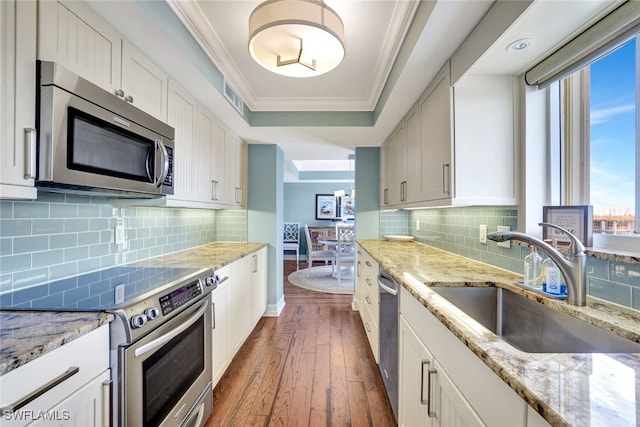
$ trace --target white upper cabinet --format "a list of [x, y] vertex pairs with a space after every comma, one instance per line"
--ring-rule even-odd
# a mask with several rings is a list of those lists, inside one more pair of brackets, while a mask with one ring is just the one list
[[157, 66], [128, 43], [122, 40], [122, 68], [121, 83], [124, 99], [146, 112], [164, 122], [168, 121], [167, 118], [168, 76]]
[[80, 2], [38, 1], [38, 59], [55, 62], [112, 93], [121, 89], [121, 37], [114, 31], [91, 13], [89, 9]]
[[439, 72], [418, 102], [419, 107], [420, 121], [421, 169], [422, 173], [421, 186], [419, 200], [424, 201], [444, 202], [451, 197], [452, 192], [451, 179], [451, 163], [452, 149], [451, 126], [451, 91], [448, 64]]
[[0, 2], [0, 37], [3, 41], [0, 45], [0, 198], [23, 199], [35, 199], [37, 195], [34, 185], [36, 146], [35, 119], [36, 85], [35, 81], [36, 75], [35, 65], [36, 49], [36, 1], [25, 1], [9, 0]]
[[197, 193], [192, 178], [194, 166], [196, 137], [195, 139], [197, 106], [196, 100], [176, 83], [170, 80], [168, 99], [168, 124], [175, 129], [175, 143], [174, 158], [173, 162], [175, 186], [173, 195], [167, 196], [167, 200], [195, 200]]
[[[517, 162], [515, 146], [516, 135], [514, 124], [517, 113], [517, 86], [512, 76], [466, 76], [460, 79], [453, 88], [450, 84], [449, 64], [447, 63], [432, 81], [413, 109], [409, 112], [381, 150], [382, 188], [389, 188], [381, 206], [398, 207], [417, 207], [471, 205], [516, 205], [517, 201], [515, 166]], [[395, 186], [389, 183], [389, 179], [394, 180]]]
[[38, 59], [56, 62], [162, 121], [167, 121], [167, 112], [168, 77], [162, 70], [120, 37], [120, 35], [99, 19], [84, 5], [79, 2], [55, 1], [41, 1], [37, 3], [39, 8], [38, 33]]

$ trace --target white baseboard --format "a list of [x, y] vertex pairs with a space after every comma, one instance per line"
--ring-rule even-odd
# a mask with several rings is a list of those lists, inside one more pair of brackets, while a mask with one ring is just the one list
[[279, 300], [277, 304], [268, 304], [265, 312], [263, 316], [266, 317], [278, 317], [284, 308], [286, 304], [285, 301], [284, 296], [283, 294], [280, 300]]

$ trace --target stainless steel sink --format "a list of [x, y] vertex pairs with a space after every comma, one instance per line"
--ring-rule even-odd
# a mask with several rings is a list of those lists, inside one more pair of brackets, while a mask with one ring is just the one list
[[511, 345], [522, 351], [532, 353], [640, 353], [640, 344], [628, 340], [578, 319], [551, 309], [535, 301], [503, 288], [489, 287], [433, 287], [432, 290], [440, 295]]

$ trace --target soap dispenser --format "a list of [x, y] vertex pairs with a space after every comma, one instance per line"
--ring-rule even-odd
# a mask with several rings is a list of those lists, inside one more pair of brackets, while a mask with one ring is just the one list
[[[565, 296], [567, 292], [565, 283], [564, 282], [564, 278], [560, 270], [555, 263], [550, 257], [546, 257], [542, 264], [544, 279], [542, 288], [543, 292], [556, 296]], [[557, 248], [557, 241], [554, 239], [552, 243], [553, 248]]]
[[538, 252], [538, 248], [533, 245], [529, 245], [530, 252], [524, 259], [524, 282], [525, 286], [538, 290], [542, 287], [540, 278], [542, 271], [542, 259]]

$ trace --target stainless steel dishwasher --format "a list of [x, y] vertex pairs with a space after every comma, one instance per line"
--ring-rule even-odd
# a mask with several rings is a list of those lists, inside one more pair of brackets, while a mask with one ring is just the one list
[[379, 293], [379, 340], [380, 362], [379, 367], [387, 393], [390, 402], [397, 421], [398, 401], [398, 318], [398, 294], [399, 284], [394, 280], [390, 274], [381, 267], [379, 271], [378, 281]]

